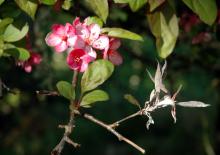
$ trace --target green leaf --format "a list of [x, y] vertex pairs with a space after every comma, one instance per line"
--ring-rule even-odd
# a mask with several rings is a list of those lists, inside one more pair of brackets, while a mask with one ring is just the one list
[[165, 1], [166, 0], [148, 0], [148, 2], [150, 6], [150, 12], [154, 11], [157, 7], [161, 6]]
[[2, 34], [5, 30], [6, 26], [7, 26], [13, 22], [13, 18], [5, 18], [1, 20], [0, 21], [0, 34]]
[[99, 101], [105, 101], [109, 100], [109, 96], [108, 95], [105, 91], [101, 90], [95, 90], [93, 91], [88, 93], [83, 97], [81, 103], [79, 104], [83, 107], [91, 107], [92, 104]]
[[167, 6], [163, 7], [163, 10], [159, 11], [153, 12], [147, 15], [148, 19], [148, 22], [151, 30], [156, 39], [156, 45], [158, 53], [161, 58], [165, 58], [171, 54], [175, 46], [179, 32], [178, 21], [176, 14], [175, 15], [174, 11], [171, 6], [167, 4]]
[[26, 35], [29, 29], [29, 28], [28, 24], [25, 24], [22, 28], [21, 30], [17, 29], [16, 27], [11, 24], [9, 25], [8, 25], [3, 35], [3, 37], [4, 41], [11, 42], [19, 41], [21, 39]]
[[139, 35], [130, 31], [120, 28], [103, 28], [102, 31], [102, 33], [107, 33], [108, 36], [110, 36], [114, 37], [127, 39], [134, 40], [143, 41], [143, 38]]
[[60, 94], [61, 95], [66, 98], [70, 100], [74, 100], [75, 98], [75, 90], [74, 90], [72, 85], [69, 83], [65, 81], [59, 81], [56, 85], [57, 88]]
[[55, 4], [57, 0], [40, 0], [41, 3], [48, 5], [54, 5]]
[[62, 8], [65, 10], [69, 10], [72, 6], [73, 5], [72, 0], [64, 0], [63, 5], [62, 3]]
[[109, 12], [108, 4], [108, 0], [86, 0], [86, 3], [87, 1], [89, 7], [91, 8], [93, 12], [96, 12], [94, 13], [98, 16], [106, 23], [106, 20], [108, 16]]
[[132, 11], [135, 12], [139, 10], [140, 8], [144, 6], [144, 4], [146, 4], [148, 0], [114, 0], [115, 3], [120, 3], [125, 4], [123, 3], [128, 3]]
[[21, 61], [25, 61], [29, 59], [30, 55], [29, 51], [23, 48], [16, 47], [14, 48], [10, 48], [5, 50], [6, 53]]
[[145, 5], [148, 0], [129, 0], [129, 5], [132, 11], [135, 12], [139, 10], [139, 9]]
[[215, 22], [217, 15], [217, 10], [216, 1], [214, 0], [183, 0], [184, 3], [194, 12], [199, 16], [202, 21], [209, 25], [211, 25]]
[[35, 3], [29, 0], [14, 0], [20, 8], [22, 10], [25, 12], [33, 19], [35, 18], [35, 14], [37, 10], [38, 5]]
[[114, 0], [115, 3], [127, 3], [131, 0]]
[[135, 97], [130, 94], [125, 94], [124, 97], [128, 102], [132, 104], [137, 106], [137, 107], [141, 109], [140, 103], [138, 101]]
[[0, 0], [0, 6], [4, 1], [6, 0]]
[[87, 91], [94, 89], [103, 83], [110, 77], [114, 70], [114, 67], [112, 63], [106, 60], [98, 60], [89, 65], [88, 69], [85, 71], [82, 77], [81, 84], [81, 90], [82, 94], [86, 92]]
[[86, 18], [86, 25], [89, 25], [93, 23], [98, 24], [101, 28], [103, 25], [103, 23], [101, 19], [95, 16], [90, 17]]

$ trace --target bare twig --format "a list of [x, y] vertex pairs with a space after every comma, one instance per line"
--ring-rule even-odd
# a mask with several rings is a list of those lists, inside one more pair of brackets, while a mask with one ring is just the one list
[[89, 114], [84, 114], [83, 117], [101, 126], [106, 129], [113, 134], [120, 140], [118, 141], [123, 141], [127, 143], [138, 150], [139, 151], [144, 154], [145, 152], [145, 150], [130, 140], [119, 133], [110, 125], [107, 124], [97, 119], [91, 115]]
[[143, 109], [139, 110], [139, 111], [128, 116], [124, 118], [109, 125], [110, 127], [115, 128], [119, 126], [120, 124], [121, 123], [128, 120], [137, 116], [139, 116], [143, 114]]
[[59, 96], [59, 93], [56, 91], [40, 90], [39, 90], [35, 92], [37, 93], [36, 94], [40, 95], [51, 96]]
[[[60, 155], [64, 147], [65, 143], [68, 143], [75, 147], [75, 148], [80, 146], [80, 144], [73, 142], [69, 137], [73, 130], [74, 126], [74, 124], [75, 114], [74, 108], [76, 108], [75, 110], [79, 110], [77, 108], [77, 106], [75, 106], [76, 102], [75, 103], [76, 99], [75, 101], [71, 101], [70, 106], [70, 117], [69, 121], [67, 125], [59, 125], [60, 128], [64, 128], [65, 130], [65, 131], [62, 138], [55, 148], [52, 150], [51, 155]], [[77, 84], [78, 71], [74, 71], [72, 83], [73, 89], [75, 89]]]
[[72, 132], [74, 125], [74, 119], [75, 115], [74, 112], [71, 112], [70, 114], [70, 118], [68, 124], [65, 126], [58, 126], [61, 127], [65, 128], [65, 131], [62, 138], [55, 148], [52, 150], [51, 155], [60, 155], [66, 142], [74, 146], [75, 148], [80, 146], [80, 145], [72, 141], [69, 137], [69, 136]]

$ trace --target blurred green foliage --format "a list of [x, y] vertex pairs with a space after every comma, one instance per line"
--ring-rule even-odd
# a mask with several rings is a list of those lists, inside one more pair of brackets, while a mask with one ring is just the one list
[[[21, 69], [15, 66], [14, 59], [0, 57], [0, 76], [5, 85], [12, 90], [3, 89], [2, 95], [0, 101], [0, 120], [1, 124], [0, 131], [0, 154], [5, 155], [47, 155], [59, 141], [64, 131], [57, 128], [58, 124], [63, 124], [68, 121], [69, 109], [68, 103], [66, 99], [59, 97], [37, 95], [36, 90], [55, 90], [57, 82], [61, 80], [67, 81], [71, 81], [73, 72], [67, 68], [65, 61], [65, 55], [56, 53], [50, 48], [46, 46], [44, 39], [52, 24], [59, 23], [72, 22], [76, 16], [85, 17], [95, 15], [82, 4], [74, 1], [73, 7], [68, 11], [62, 10], [56, 11], [53, 6], [46, 6], [40, 5], [33, 21], [13, 3], [9, 2], [7, 3], [13, 7], [4, 6], [4, 2], [0, 7], [0, 11], [1, 17], [17, 17], [17, 24], [24, 23], [24, 19], [29, 21], [31, 42], [33, 50], [42, 54], [43, 58], [42, 63], [34, 68], [33, 73], [26, 73]], [[212, 106], [204, 109], [195, 109], [177, 108], [177, 123], [173, 125], [173, 121], [170, 115], [170, 109], [157, 111], [152, 115], [155, 119], [155, 125], [151, 126], [149, 131], [145, 128], [146, 118], [136, 118], [122, 124], [118, 129], [122, 134], [128, 137], [141, 146], [146, 149], [146, 154], [157, 155], [173, 155], [175, 154], [186, 155], [190, 154], [209, 155], [219, 154], [220, 136], [220, 127], [219, 123], [220, 117], [220, 44], [219, 39], [220, 25], [215, 25], [209, 28], [204, 24], [200, 24], [187, 33], [180, 29], [180, 35], [173, 53], [168, 58], [168, 67], [166, 79], [166, 85], [173, 93], [181, 83], [183, 88], [176, 100], [182, 101], [189, 100], [200, 100]], [[119, 50], [124, 59], [124, 63], [120, 66], [116, 67], [112, 77], [101, 88], [110, 94], [110, 101], [96, 104], [93, 108], [82, 110], [94, 115], [103, 121], [111, 123], [136, 111], [138, 109], [123, 99], [124, 94], [132, 94], [143, 105], [153, 87], [153, 84], [147, 75], [146, 68], [153, 72], [155, 71], [157, 54], [156, 50], [155, 41], [148, 28], [144, 8], [135, 13], [130, 10], [129, 6], [125, 5], [115, 5], [110, 2], [109, 16], [106, 23], [107, 27], [119, 27], [127, 29], [142, 35], [145, 38], [143, 42], [124, 40]], [[71, 154], [81, 155], [85, 154], [108, 155], [131, 155], [139, 154], [139, 152], [126, 144], [117, 140], [116, 138], [104, 129], [90, 122], [81, 118], [76, 118], [76, 125], [72, 137], [75, 141], [81, 144], [81, 148], [75, 149], [71, 146], [67, 144], [62, 153], [66, 155]], [[213, 39], [209, 42], [196, 45], [192, 45], [191, 41], [194, 35], [205, 30], [210, 31]], [[177, 4], [177, 10], [178, 16], [185, 11], [191, 11], [181, 4]], [[25, 44], [21, 41], [15, 44], [22, 45]]]

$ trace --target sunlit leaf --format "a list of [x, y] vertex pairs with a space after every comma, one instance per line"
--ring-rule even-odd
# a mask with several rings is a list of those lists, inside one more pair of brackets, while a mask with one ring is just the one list
[[55, 4], [57, 0], [40, 0], [41, 2], [42, 3], [48, 5], [54, 5]]
[[82, 77], [81, 84], [81, 92], [83, 93], [90, 90], [94, 89], [106, 81], [111, 75], [113, 73], [114, 67], [112, 63], [106, 60], [98, 60], [89, 65], [88, 69], [85, 71]]
[[29, 28], [28, 24], [25, 24], [22, 28], [21, 30], [20, 30], [11, 24], [6, 27], [8, 28], [6, 28], [4, 33], [3, 36], [4, 41], [9, 42], [13, 42], [18, 41], [24, 37], [27, 33], [29, 29]]
[[0, 21], [0, 34], [2, 34], [5, 30], [6, 27], [13, 22], [13, 18], [5, 18], [1, 20]]
[[98, 24], [101, 28], [103, 25], [103, 23], [101, 19], [95, 16], [90, 17], [86, 18], [86, 24], [89, 25], [93, 23]]
[[145, 5], [148, 0], [129, 0], [129, 5], [132, 11], [135, 12], [139, 10], [139, 9]]
[[125, 94], [124, 97], [128, 102], [138, 107], [139, 108], [141, 108], [140, 104], [136, 98], [130, 94]]
[[83, 97], [81, 102], [80, 105], [80, 106], [85, 107], [89, 107], [96, 102], [103, 101], [107, 101], [109, 98], [108, 94], [104, 91], [102, 90], [95, 90], [93, 91], [88, 93]]
[[177, 105], [185, 107], [193, 107], [191, 108], [196, 107], [206, 107], [211, 105], [207, 104], [206, 104], [202, 102], [198, 101], [190, 101], [186, 102], [180, 102], [176, 103]]
[[6, 0], [0, 0], [0, 6], [4, 1]]
[[72, 0], [64, 0], [63, 5], [62, 3], [62, 8], [65, 10], [69, 10], [72, 6], [73, 5]]
[[5, 50], [6, 53], [10, 55], [19, 60], [24, 61], [29, 59], [30, 55], [29, 51], [23, 48], [20, 48], [16, 47], [14, 48], [10, 48]]
[[75, 98], [75, 90], [74, 90], [72, 85], [69, 83], [65, 81], [59, 81], [56, 85], [57, 88], [59, 92], [59, 94], [66, 98], [70, 100], [74, 100]]
[[108, 16], [109, 12], [108, 4], [108, 0], [85, 0], [89, 7], [94, 11], [96, 15], [100, 17], [105, 23]]
[[189, 8], [199, 16], [201, 20], [205, 22], [206, 24], [211, 25], [215, 22], [217, 15], [217, 8], [216, 1], [214, 0], [182, 0]]
[[102, 31], [102, 33], [107, 33], [108, 36], [110, 36], [114, 37], [127, 39], [134, 40], [143, 41], [143, 38], [139, 35], [133, 32], [120, 28], [103, 28]]
[[14, 0], [20, 8], [22, 10], [25, 12], [33, 19], [35, 18], [35, 14], [37, 10], [38, 4], [33, 2], [29, 0]]
[[148, 0], [148, 2], [150, 6], [150, 10], [151, 12], [154, 11], [154, 10], [165, 2], [165, 0]]
[[157, 11], [147, 14], [148, 20], [149, 25], [152, 32], [156, 39], [156, 45], [158, 53], [161, 58], [165, 58], [171, 54], [175, 46], [179, 32], [178, 22], [177, 17], [172, 8], [168, 3], [165, 8], [164, 6], [162, 11]]
[[131, 0], [114, 0], [115, 3], [127, 3]]

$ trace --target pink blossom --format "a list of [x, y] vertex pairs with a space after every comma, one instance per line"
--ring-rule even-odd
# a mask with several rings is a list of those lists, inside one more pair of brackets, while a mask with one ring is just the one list
[[[82, 49], [85, 49], [87, 53], [88, 52], [91, 52], [91, 50], [96, 49], [100, 50], [104, 50], [104, 49], [108, 48], [109, 44], [109, 39], [107, 36], [103, 35], [101, 35], [101, 29], [99, 25], [98, 24], [94, 24], [86, 25], [86, 20], [88, 19], [85, 19], [83, 23], [81, 23], [79, 18], [78, 17], [74, 20], [73, 25], [74, 26], [76, 31], [76, 35], [80, 38], [77, 39], [80, 41], [80, 46], [78, 45], [76, 45]], [[84, 45], [83, 43], [84, 40]], [[86, 50], [88, 50], [89, 48], [89, 51]]]
[[211, 34], [208, 32], [202, 32], [198, 34], [194, 37], [193, 36], [192, 43], [193, 44], [197, 44], [207, 42], [209, 42], [212, 38]]
[[52, 32], [51, 32], [47, 35], [45, 40], [48, 45], [54, 47], [56, 52], [61, 52], [65, 51], [68, 47], [76, 43], [74, 41], [76, 40], [75, 31], [74, 27], [70, 24], [68, 23], [67, 22], [65, 26], [58, 24], [54, 24], [52, 27]]
[[111, 38], [110, 41], [109, 45], [109, 49], [108, 50], [104, 52], [104, 56], [102, 56], [106, 59], [108, 59], [115, 65], [119, 65], [123, 63], [123, 59], [119, 52], [116, 50], [120, 47], [121, 43], [120, 40], [115, 38]]
[[183, 27], [183, 28], [185, 32], [189, 32], [193, 26], [194, 26], [200, 23], [200, 19], [194, 14], [190, 14], [186, 12], [184, 13], [183, 13], [180, 19], [180, 26]]
[[30, 53], [30, 58], [26, 61], [19, 61], [18, 60], [17, 65], [21, 67], [28, 73], [30, 73], [32, 70], [33, 66], [35, 66], [41, 63], [42, 59], [41, 55], [37, 53], [31, 52]]
[[89, 63], [95, 59], [89, 55], [88, 55], [86, 51], [82, 49], [74, 49], [76, 50], [72, 50], [67, 57], [67, 63], [71, 69], [76, 70], [82, 72], [83, 72], [87, 69], [88, 65], [88, 63]]

